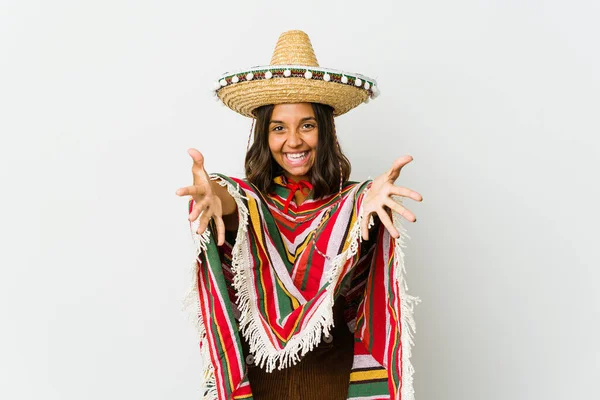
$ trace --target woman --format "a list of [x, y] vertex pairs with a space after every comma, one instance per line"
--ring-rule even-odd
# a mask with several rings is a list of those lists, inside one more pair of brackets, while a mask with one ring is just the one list
[[367, 77], [319, 68], [308, 38], [304, 32], [292, 31], [281, 34], [271, 64], [222, 76], [216, 93], [229, 108], [256, 120], [255, 139], [246, 156], [246, 180], [206, 173], [202, 153], [190, 148], [194, 185], [176, 190], [179, 196], [190, 195], [189, 218], [198, 252], [194, 269], [194, 284], [190, 299], [197, 306], [196, 313], [205, 368], [203, 396], [209, 399], [311, 399], [396, 398], [409, 399], [413, 396], [410, 358], [412, 308], [418, 299], [408, 295], [403, 281], [400, 216], [414, 223], [415, 215], [397, 201], [404, 196], [421, 202], [421, 195], [409, 189], [393, 185], [403, 167], [413, 159], [409, 155], [396, 160], [390, 170], [373, 180], [361, 183], [349, 182], [350, 164], [340, 149], [335, 130], [334, 116], [341, 115], [377, 94], [376, 83]]

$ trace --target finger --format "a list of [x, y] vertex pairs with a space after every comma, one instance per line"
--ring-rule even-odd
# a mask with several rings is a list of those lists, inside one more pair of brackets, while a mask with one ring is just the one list
[[201, 185], [205, 186], [210, 185], [210, 178], [204, 166], [204, 156], [197, 150], [192, 148], [188, 150], [188, 151], [194, 162], [192, 166], [193, 181], [194, 185]]
[[402, 167], [403, 167], [407, 164], [413, 160], [413, 157], [409, 155], [405, 155], [395, 160], [391, 168], [388, 173], [388, 178], [392, 183], [399, 177]]
[[207, 190], [203, 187], [198, 185], [191, 185], [193, 186], [189, 186], [177, 189], [176, 194], [180, 196], [183, 196], [188, 195], [194, 197], [200, 197], [205, 195]]
[[417, 192], [407, 188], [398, 186], [392, 185], [389, 190], [390, 195], [391, 194], [405, 197], [410, 198], [416, 201], [422, 201], [423, 199], [421, 195]]
[[416, 217], [412, 212], [402, 205], [396, 202], [390, 198], [387, 198], [384, 202], [384, 204], [394, 211], [399, 214], [406, 219], [411, 222], [416, 222]]
[[362, 239], [364, 240], [368, 240], [369, 236], [368, 227], [368, 222], [370, 215], [370, 213], [364, 213], [366, 214], [363, 218], [361, 222], [361, 227]]
[[225, 225], [223, 220], [221, 216], [217, 216], [213, 219], [215, 220], [218, 236], [218, 246], [222, 246], [224, 244], [225, 240]]
[[197, 219], [203, 211], [207, 210], [208, 206], [206, 202], [205, 201], [202, 201], [195, 203], [191, 212], [188, 218], [191, 222]]
[[379, 216], [381, 221], [388, 231], [392, 237], [396, 238], [400, 237], [398, 232], [394, 226], [387, 212], [382, 208], [377, 211], [378, 216]]
[[204, 157], [201, 152], [193, 148], [189, 148], [191, 149], [188, 149], [188, 153], [194, 161], [194, 165], [196, 165], [202, 168], [204, 168]]
[[200, 217], [200, 222], [197, 230], [197, 234], [201, 235], [206, 229], [207, 228], [210, 221], [211, 215], [208, 211], [204, 211]]

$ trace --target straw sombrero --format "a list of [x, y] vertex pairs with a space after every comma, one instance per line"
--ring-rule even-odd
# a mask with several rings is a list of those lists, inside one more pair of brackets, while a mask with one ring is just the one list
[[258, 107], [269, 104], [295, 103], [306, 102], [327, 104], [333, 107], [335, 116], [342, 115], [360, 104], [378, 96], [379, 91], [375, 80], [359, 74], [319, 67], [317, 60], [308, 35], [302, 31], [294, 30], [281, 33], [274, 51], [270, 65], [254, 67], [222, 75], [215, 84], [215, 95], [229, 108], [247, 117], [254, 118], [253, 111]]

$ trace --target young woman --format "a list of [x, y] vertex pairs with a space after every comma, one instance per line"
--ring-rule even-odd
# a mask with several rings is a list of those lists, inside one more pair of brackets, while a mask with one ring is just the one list
[[334, 117], [350, 110], [378, 93], [373, 79], [318, 67], [307, 35], [299, 30], [281, 34], [271, 64], [222, 76], [216, 93], [229, 108], [255, 119], [254, 141], [246, 156], [246, 179], [238, 179], [205, 172], [203, 155], [193, 148], [188, 151], [193, 160], [193, 186], [178, 189], [176, 195], [193, 197], [189, 203], [189, 218], [198, 252], [194, 265], [194, 283], [190, 298], [195, 308], [205, 369], [202, 394], [208, 399], [326, 399], [389, 398], [407, 400], [413, 397], [410, 354], [413, 305], [419, 300], [407, 294], [403, 274], [402, 231], [399, 216], [414, 223], [416, 216], [400, 203], [403, 197], [422, 202], [420, 193], [394, 184], [403, 166], [413, 160], [409, 155], [397, 159], [389, 170], [372, 181], [350, 182], [350, 164], [337, 142]]

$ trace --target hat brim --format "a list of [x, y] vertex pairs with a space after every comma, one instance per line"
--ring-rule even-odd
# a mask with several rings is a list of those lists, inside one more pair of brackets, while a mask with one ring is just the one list
[[241, 82], [220, 88], [217, 94], [226, 106], [243, 115], [251, 118], [255, 117], [253, 113], [258, 107], [271, 104], [302, 103], [306, 102], [326, 104], [333, 107], [335, 117], [344, 114], [367, 100], [369, 96], [368, 91], [362, 88], [318, 80], [310, 80], [297, 77], [277, 78], [254, 80]]

